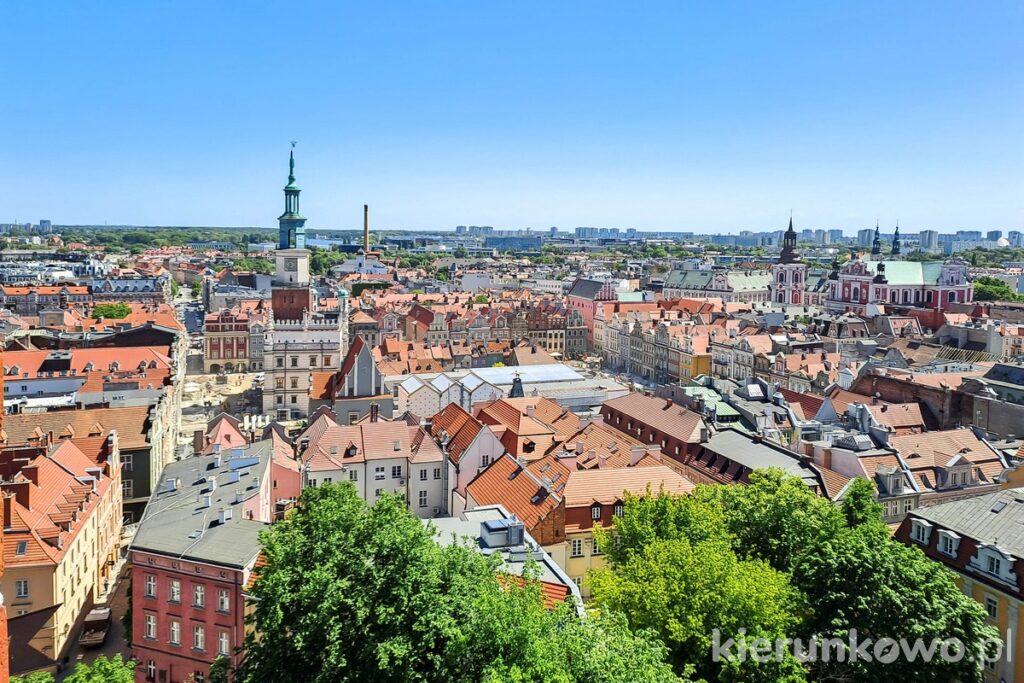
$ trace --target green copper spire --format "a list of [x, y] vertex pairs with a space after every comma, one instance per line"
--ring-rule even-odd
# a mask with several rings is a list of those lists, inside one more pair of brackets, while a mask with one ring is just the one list
[[295, 171], [294, 148], [296, 144], [293, 140], [289, 160], [289, 170], [288, 185], [284, 188], [285, 198], [285, 211], [279, 218], [279, 248], [284, 249], [294, 248], [305, 249], [305, 232], [304, 225], [306, 219], [300, 214], [299, 201], [300, 190], [295, 181]]

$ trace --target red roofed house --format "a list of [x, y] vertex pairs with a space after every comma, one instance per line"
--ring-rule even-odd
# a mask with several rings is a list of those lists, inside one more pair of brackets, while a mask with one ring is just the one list
[[[3, 545], [5, 571], [0, 586], [13, 620], [43, 613], [46, 625], [36, 631], [26, 652], [20, 652], [12, 667], [14, 674], [52, 666], [64, 656], [77, 633], [74, 626], [82, 612], [109, 589], [109, 567], [119, 556], [122, 521], [121, 506], [120, 464], [115, 445], [101, 464], [93, 461], [70, 439], [53, 445], [47, 438], [35, 443], [0, 449], [0, 470], [4, 520]], [[12, 621], [12, 633], [18, 626]]]

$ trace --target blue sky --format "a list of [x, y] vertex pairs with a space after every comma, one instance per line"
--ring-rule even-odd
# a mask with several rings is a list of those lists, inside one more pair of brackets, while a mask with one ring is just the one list
[[432, 228], [468, 224], [539, 228], [585, 225], [713, 232], [782, 228], [793, 209], [797, 226], [854, 229], [899, 220], [905, 230], [975, 228], [1024, 229], [1024, 3], [1014, 2], [789, 3], [579, 2], [274, 2], [10, 2], [0, 6], [6, 42], [0, 57], [2, 143], [0, 157], [0, 220], [100, 223], [273, 226], [282, 209], [288, 142], [297, 139], [297, 168], [309, 227], [359, 227], [362, 203], [370, 203], [375, 227]]

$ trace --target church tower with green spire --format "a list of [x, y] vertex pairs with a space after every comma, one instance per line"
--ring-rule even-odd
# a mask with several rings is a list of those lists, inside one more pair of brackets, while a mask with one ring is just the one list
[[305, 225], [306, 219], [301, 215], [299, 207], [299, 196], [301, 191], [296, 183], [295, 172], [294, 145], [290, 154], [288, 184], [284, 187], [285, 199], [285, 211], [279, 218], [279, 249], [288, 249], [292, 248], [305, 249]]
[[901, 241], [899, 231], [899, 226], [898, 222], [897, 222], [893, 239], [891, 247], [891, 257], [897, 257], [901, 256]]

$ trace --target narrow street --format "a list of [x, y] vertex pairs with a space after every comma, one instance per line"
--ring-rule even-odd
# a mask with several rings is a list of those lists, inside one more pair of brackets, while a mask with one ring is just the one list
[[128, 607], [128, 578], [130, 574], [128, 566], [124, 565], [107, 604], [112, 608], [111, 624], [105, 640], [101, 647], [82, 649], [76, 641], [69, 650], [69, 665], [55, 677], [58, 683], [64, 680], [73, 673], [75, 664], [80, 661], [90, 663], [101, 655], [111, 658], [118, 654], [127, 659], [130, 655], [129, 649], [125, 641], [122, 619]]

